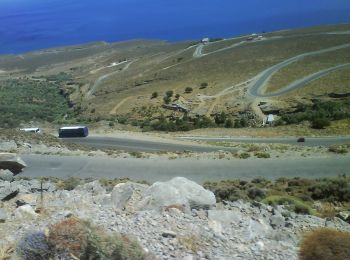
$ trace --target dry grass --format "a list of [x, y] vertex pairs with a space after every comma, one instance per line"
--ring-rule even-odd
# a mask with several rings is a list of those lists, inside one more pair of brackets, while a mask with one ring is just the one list
[[5, 245], [0, 247], [0, 260], [9, 260], [11, 259], [14, 252], [14, 247], [11, 245]]
[[329, 229], [318, 229], [306, 235], [301, 243], [299, 257], [300, 255], [300, 260], [331, 260], [350, 259], [350, 233]]

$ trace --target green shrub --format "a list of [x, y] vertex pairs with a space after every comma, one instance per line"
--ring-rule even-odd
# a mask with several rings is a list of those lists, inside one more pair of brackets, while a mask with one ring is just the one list
[[239, 156], [239, 158], [244, 159], [246, 159], [250, 157], [251, 156], [250, 153], [242, 152], [244, 153], [240, 153]]
[[260, 200], [265, 198], [266, 197], [266, 193], [262, 189], [256, 188], [252, 188], [248, 190], [248, 194], [247, 194], [250, 199], [256, 200]]
[[265, 152], [256, 152], [255, 155], [256, 157], [261, 158], [270, 158], [270, 154]]
[[328, 118], [324, 117], [317, 117], [312, 120], [312, 128], [318, 129], [322, 129], [325, 128], [325, 127], [330, 125], [330, 120]]
[[299, 254], [300, 260], [331, 260], [350, 259], [350, 233], [346, 232], [343, 232], [331, 229], [321, 228], [323, 229], [317, 229], [311, 232], [304, 237], [301, 243], [300, 248]]
[[268, 197], [261, 201], [263, 202], [263, 203], [274, 206], [275, 205], [285, 205], [289, 210], [299, 214], [309, 214], [307, 215], [313, 214], [313, 211], [310, 206], [309, 206], [305, 203], [299, 199], [291, 196], [282, 196], [274, 195]]
[[332, 152], [338, 154], [344, 154], [348, 153], [348, 146], [346, 145], [333, 145], [329, 147], [328, 150], [330, 152]]
[[163, 99], [163, 100], [165, 104], [169, 104], [171, 100], [172, 99], [168, 96], [164, 96]]
[[194, 89], [190, 87], [186, 87], [185, 89], [185, 93], [191, 93], [193, 90]]
[[311, 186], [309, 189], [312, 198], [317, 200], [324, 199], [328, 201], [349, 202], [350, 200], [350, 187], [349, 180], [344, 178], [335, 178], [333, 179], [327, 179], [323, 180], [316, 184]]
[[208, 83], [204, 82], [202, 84], [201, 82], [199, 89], [203, 89], [207, 87], [208, 85]]
[[170, 98], [171, 97], [172, 97], [174, 92], [171, 90], [170, 90], [166, 92], [166, 96]]
[[151, 99], [157, 98], [159, 94], [157, 93], [159, 92], [153, 92], [151, 96]]

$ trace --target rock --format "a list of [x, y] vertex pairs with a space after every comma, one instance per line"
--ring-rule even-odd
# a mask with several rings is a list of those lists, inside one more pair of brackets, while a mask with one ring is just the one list
[[5, 210], [1, 208], [0, 209], [0, 223], [4, 223], [7, 219], [7, 214]]
[[281, 215], [274, 215], [272, 216], [271, 216], [270, 220], [270, 224], [272, 227], [276, 229], [276, 228], [280, 228], [284, 226], [285, 226], [285, 220], [283, 216]]
[[215, 221], [220, 223], [226, 226], [229, 226], [232, 222], [236, 222], [237, 223], [244, 219], [244, 216], [240, 211], [236, 210], [208, 210], [208, 219], [211, 221]]
[[139, 205], [140, 209], [145, 210], [160, 210], [174, 206], [179, 207], [184, 211], [182, 212], [190, 213], [190, 208], [201, 209], [207, 209], [213, 206], [216, 202], [215, 195], [210, 191], [206, 190], [201, 186], [194, 182], [182, 177], [177, 177], [167, 182], [156, 182], [145, 191], [144, 196], [142, 200]]
[[83, 185], [79, 185], [74, 189], [77, 190], [84, 190], [90, 192], [94, 195], [101, 194], [106, 192], [105, 187], [104, 189], [98, 180], [95, 180], [95, 181], [87, 183]]
[[28, 216], [31, 217], [37, 217], [38, 215], [32, 207], [28, 204], [21, 206], [16, 209], [15, 212], [15, 216], [18, 218], [27, 218]]
[[7, 170], [2, 170], [1, 168], [0, 173], [0, 180], [2, 180], [12, 182], [14, 179], [14, 175], [11, 171], [6, 169]]
[[179, 192], [188, 200], [191, 210], [192, 208], [199, 209], [208, 209], [215, 205], [216, 201], [216, 199], [214, 193], [210, 191], [205, 189], [201, 186], [198, 184], [183, 177], [176, 177], [169, 181], [168, 183], [172, 186], [179, 190]]
[[173, 187], [171, 184], [164, 182], [156, 182], [146, 190], [144, 194], [144, 198], [140, 202], [138, 206], [140, 210], [150, 210], [161, 211], [165, 208], [170, 207], [173, 205], [180, 206], [184, 209], [184, 212], [190, 213], [190, 209], [188, 201], [180, 192], [177, 188]]
[[138, 203], [142, 198], [144, 194], [144, 193], [148, 187], [148, 185], [141, 184], [130, 182], [125, 182], [127, 183], [122, 183], [118, 184], [113, 188], [111, 196], [111, 200], [114, 207], [121, 210], [134, 211], [134, 204]]
[[336, 217], [340, 218], [341, 219], [346, 222], [350, 223], [350, 211], [344, 211], [337, 213]]
[[1, 182], [0, 183], [0, 200], [2, 201], [6, 201], [11, 199], [15, 197], [19, 193], [19, 189], [18, 186], [14, 185], [14, 184], [7, 181], [3, 181]]
[[177, 236], [177, 233], [170, 230], [166, 230], [162, 232], [162, 235], [163, 237], [174, 238]]
[[24, 167], [25, 168], [27, 166], [24, 161], [19, 158], [16, 154], [10, 153], [0, 153], [0, 169], [9, 170], [15, 175], [20, 173]]

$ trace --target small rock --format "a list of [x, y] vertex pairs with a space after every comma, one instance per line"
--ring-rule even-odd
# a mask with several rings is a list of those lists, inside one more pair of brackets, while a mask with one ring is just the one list
[[17, 218], [25, 218], [29, 216], [32, 217], [37, 217], [38, 215], [34, 210], [29, 204], [27, 204], [19, 207], [15, 210], [15, 214]]
[[350, 211], [344, 211], [337, 213], [337, 214], [336, 216], [344, 221], [345, 221], [349, 223], [350, 223]]
[[0, 223], [4, 223], [7, 219], [7, 214], [5, 210], [1, 208], [0, 209]]
[[1, 182], [0, 183], [0, 200], [2, 201], [6, 201], [11, 199], [15, 197], [19, 192], [19, 187], [14, 184], [7, 181], [3, 181]]
[[6, 169], [7, 170], [0, 170], [0, 180], [12, 182], [14, 179], [14, 175], [11, 171]]
[[283, 216], [279, 215], [273, 215], [272, 217], [271, 215], [270, 221], [270, 225], [274, 228], [279, 228], [285, 226], [285, 220]]
[[163, 237], [174, 238], [177, 236], [177, 233], [174, 232], [169, 230], [166, 230], [162, 232], [162, 235]]

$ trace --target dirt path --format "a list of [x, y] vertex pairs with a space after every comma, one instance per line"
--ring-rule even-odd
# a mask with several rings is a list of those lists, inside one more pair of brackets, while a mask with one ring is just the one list
[[109, 113], [111, 115], [115, 115], [118, 109], [127, 101], [134, 96], [130, 96], [125, 98], [117, 104]]

